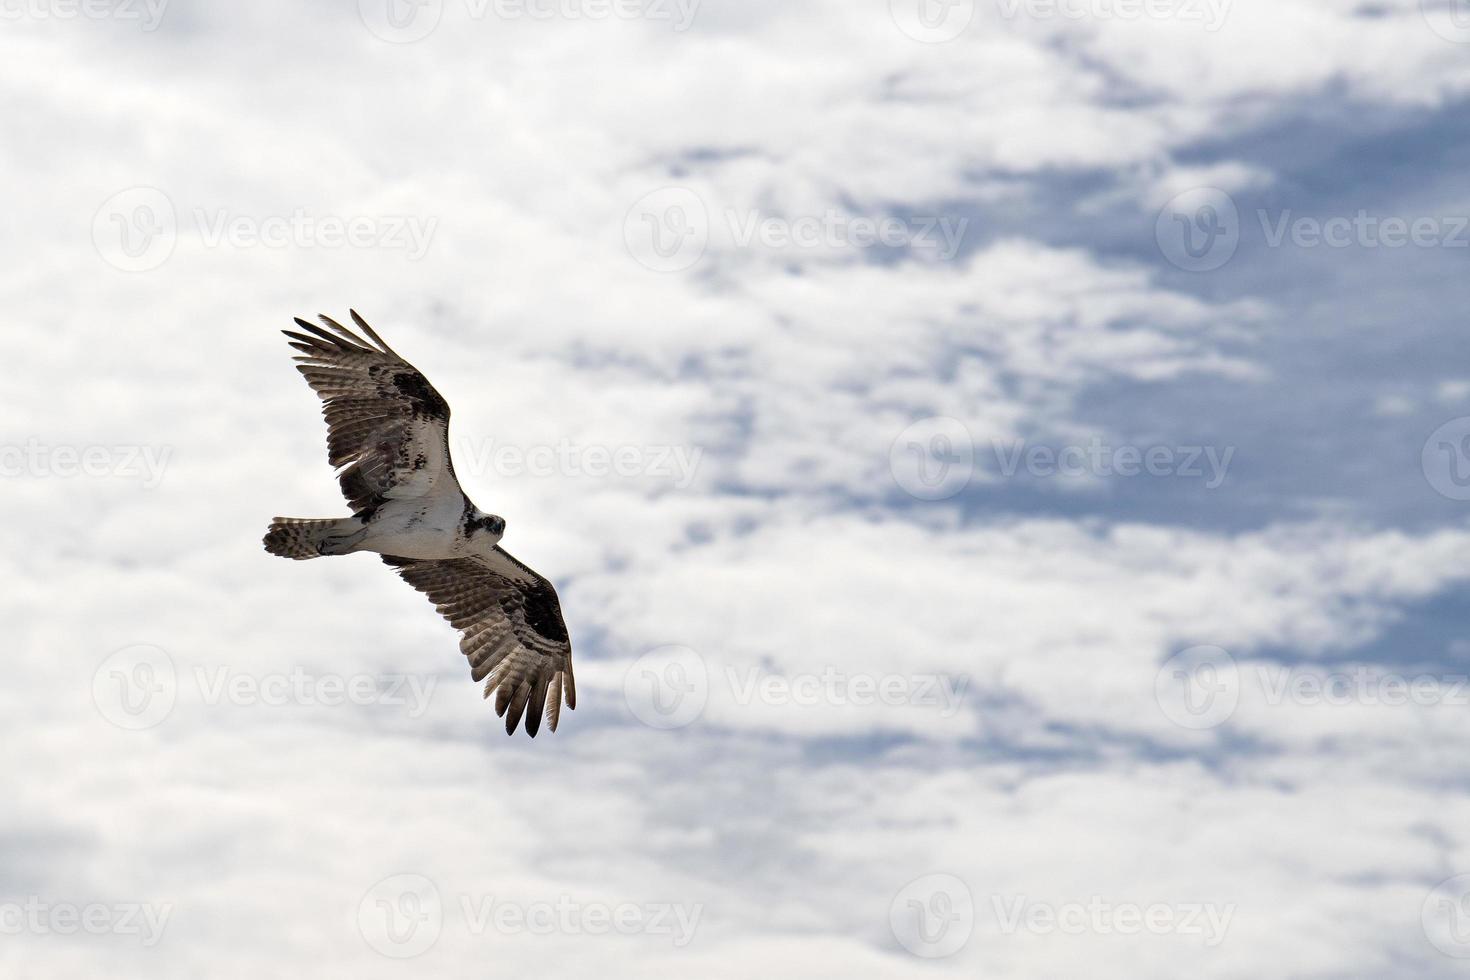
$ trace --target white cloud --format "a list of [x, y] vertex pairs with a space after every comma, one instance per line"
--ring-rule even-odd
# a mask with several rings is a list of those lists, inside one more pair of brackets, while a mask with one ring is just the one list
[[[1, 776], [0, 899], [172, 909], [157, 949], [124, 932], [73, 938], [29, 926], [0, 944], [0, 973], [149, 976], [504, 972], [631, 976], [868, 975], [1432, 975], [1446, 965], [1417, 932], [1427, 889], [1465, 864], [1463, 724], [1443, 706], [1273, 704], [1251, 686], [1223, 728], [1179, 728], [1157, 702], [1155, 679], [1169, 655], [1199, 643], [1223, 646], [1245, 671], [1371, 662], [1412, 608], [1462, 583], [1466, 531], [1273, 518], [1258, 530], [1179, 527], [1144, 498], [1134, 517], [1012, 512], [1016, 487], [983, 458], [994, 440], [1117, 438], [1087, 405], [1099, 391], [1215, 383], [1252, 402], [1273, 377], [1254, 345], [1277, 315], [1270, 301], [1191, 292], [1117, 250], [1059, 247], [1045, 225], [994, 227], [987, 214], [1044, 212], [1047, 180], [1109, 171], [1117, 183], [1083, 199], [1083, 217], [1125, 193], [1150, 206], [1182, 186], [1260, 187], [1275, 179], [1271, 161], [1174, 162], [1335, 86], [1362, 105], [1445, 105], [1467, 85], [1463, 60], [1406, 5], [1373, 19], [1346, 3], [1236, 4], [1219, 33], [1168, 23], [997, 21], [989, 9], [955, 42], [924, 46], [902, 35], [884, 6], [705, 3], [686, 33], [653, 22], [479, 20], [451, 1], [439, 30], [413, 44], [379, 42], [349, 4], [302, 11], [282, 4], [170, 6], [160, 29], [27, 15], [0, 33], [0, 94], [7, 131], [36, 152], [0, 152], [8, 219], [0, 229], [8, 446], [154, 452], [159, 480], [33, 472], [5, 480], [13, 510], [0, 605], [14, 631], [0, 724], [14, 763]], [[534, 743], [503, 739], [435, 612], [372, 559], [288, 565], [259, 551], [271, 514], [339, 514], [316, 411], [274, 330], [296, 313], [364, 314], [449, 397], [466, 489], [509, 519], [508, 548], [557, 580], [577, 647], [582, 706]], [[1218, 949], [1176, 933], [1121, 947], [1113, 936], [999, 932], [995, 902], [1086, 903], [1216, 903], [1235, 909]], [[659, 934], [475, 932], [460, 901], [701, 908], [687, 946]], [[739, 246], [726, 215], [741, 219], [968, 220], [957, 256], [900, 248]], [[891, 904], [907, 882], [937, 872], [961, 877], [978, 903], [976, 934], [950, 959], [926, 964], [904, 950], [890, 927]], [[889, 449], [916, 418], [959, 419], [977, 450], [971, 492], [944, 503], [911, 500], [895, 480]], [[713, 217], [706, 254], [685, 273], [641, 267], [624, 240], [634, 202], [667, 185], [693, 190]], [[700, 717], [671, 733], [643, 726], [623, 698], [629, 665], [665, 643], [697, 650], [711, 682]], [[399, 873], [429, 878], [447, 904], [437, 944], [402, 962], [374, 953], [357, 916], [374, 884]], [[168, 653], [177, 701], [154, 728], [127, 732], [94, 702], [94, 672], [109, 654], [137, 643]], [[307, 241], [210, 244], [220, 215], [258, 229], [303, 213], [314, 220], [413, 218], [432, 230], [425, 253]], [[325, 684], [391, 674], [422, 683], [429, 710], [210, 694], [214, 679]], [[687, 473], [505, 472], [489, 453], [559, 448], [687, 452]], [[172, 254], [148, 272], [113, 267], [126, 238], [98, 251], [93, 233], [173, 217]], [[97, 214], [114, 194], [142, 185], [164, 193], [166, 212]], [[1160, 417], [1159, 439], [1204, 438]], [[1247, 466], [1271, 447], [1238, 445]]]

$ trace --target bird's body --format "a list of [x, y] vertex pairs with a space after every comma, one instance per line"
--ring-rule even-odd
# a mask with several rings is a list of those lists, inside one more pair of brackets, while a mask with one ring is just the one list
[[364, 551], [399, 557], [429, 560], [459, 558], [490, 554], [502, 535], [487, 531], [472, 533], [479, 527], [475, 522], [488, 517], [472, 505], [458, 507], [449, 494], [423, 498], [388, 500], [364, 517], [347, 519], [334, 532], [333, 538], [327, 545], [333, 555]]
[[300, 352], [298, 368], [322, 399], [329, 428], [329, 460], [342, 468], [338, 481], [354, 512], [352, 517], [319, 519], [275, 518], [263, 542], [269, 553], [298, 560], [375, 551], [407, 581], [426, 595], [462, 634], [461, 649], [471, 662], [473, 679], [486, 681], [485, 697], [496, 691], [496, 712], [506, 717], [508, 734], [525, 718], [527, 734], [536, 735], [543, 713], [554, 732], [564, 694], [568, 708], [576, 707], [570, 647], [557, 596], [551, 584], [498, 547], [506, 526], [502, 518], [482, 511], [465, 496], [455, 476], [448, 446], [449, 406], [422, 374], [392, 351], [354, 311], [351, 317], [369, 340], [322, 316], [328, 331], [298, 319], [304, 333], [285, 331]]
[[365, 525], [363, 537], [356, 549], [416, 559], [442, 559], [467, 557], [478, 554], [488, 555], [503, 536], [486, 530], [478, 534], [467, 533], [466, 529], [478, 527], [473, 522], [488, 517], [472, 506], [456, 508], [448, 495], [418, 500], [390, 500], [377, 510]]

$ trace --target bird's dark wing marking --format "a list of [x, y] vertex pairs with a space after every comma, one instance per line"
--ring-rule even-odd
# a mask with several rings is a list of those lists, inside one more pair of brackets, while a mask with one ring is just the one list
[[568, 709], [575, 709], [576, 698], [569, 639], [554, 586], [497, 546], [491, 555], [445, 560], [419, 560], [382, 556], [412, 587], [425, 594], [453, 627], [463, 632], [459, 646], [471, 664], [473, 680], [485, 680], [484, 697], [496, 692], [495, 712], [506, 719], [506, 733], [513, 733], [524, 715], [526, 732], [534, 738], [544, 717], [555, 732], [563, 696]]
[[372, 510], [385, 499], [419, 497], [445, 492], [459, 492], [448, 446], [449, 406], [422, 374], [390, 348], [354, 310], [350, 313], [362, 336], [324, 315], [320, 317], [327, 330], [299, 318], [294, 320], [303, 332], [283, 330], [297, 352], [297, 368], [323, 401], [323, 413], [329, 426], [329, 460], [334, 467], [345, 467], [339, 475], [340, 487], [356, 513]]

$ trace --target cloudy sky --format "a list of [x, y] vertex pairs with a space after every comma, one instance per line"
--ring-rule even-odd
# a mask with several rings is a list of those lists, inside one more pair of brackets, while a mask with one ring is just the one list
[[[340, 976], [754, 977], [1459, 977], [1470, 958], [1470, 402], [1470, 190], [1470, 4], [1460, 0], [264, 0], [0, 0], [0, 284], [6, 400], [0, 456], [10, 520], [0, 596], [11, 638], [0, 702], [0, 975], [18, 978]], [[434, 610], [370, 556], [288, 564], [258, 543], [270, 517], [342, 515], [315, 398], [295, 374], [278, 327], [361, 311], [454, 405], [453, 445], [465, 490], [508, 521], [506, 547], [557, 583], [575, 649], [580, 707], [534, 741], [505, 736]]]

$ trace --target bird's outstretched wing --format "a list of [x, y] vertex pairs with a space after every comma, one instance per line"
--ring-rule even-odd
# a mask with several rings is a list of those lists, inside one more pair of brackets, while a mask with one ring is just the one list
[[556, 592], [551, 583], [497, 546], [491, 555], [441, 560], [419, 560], [382, 556], [412, 587], [425, 594], [452, 626], [463, 632], [459, 646], [470, 662], [473, 680], [485, 680], [484, 697], [496, 692], [495, 712], [506, 719], [506, 733], [513, 734], [524, 713], [526, 734], [535, 737], [544, 715], [552, 731], [556, 731], [563, 695], [568, 709], [575, 709], [576, 698], [569, 640]]
[[448, 440], [449, 406], [423, 375], [394, 352], [354, 310], [351, 317], [366, 339], [324, 315], [320, 317], [327, 330], [296, 318], [302, 332], [283, 330], [299, 354], [297, 368], [324, 402], [323, 413], [329, 426], [329, 460], [334, 467], [347, 467], [338, 475], [342, 491], [356, 513], [372, 509], [386, 499], [410, 498], [460, 491], [450, 458]]

